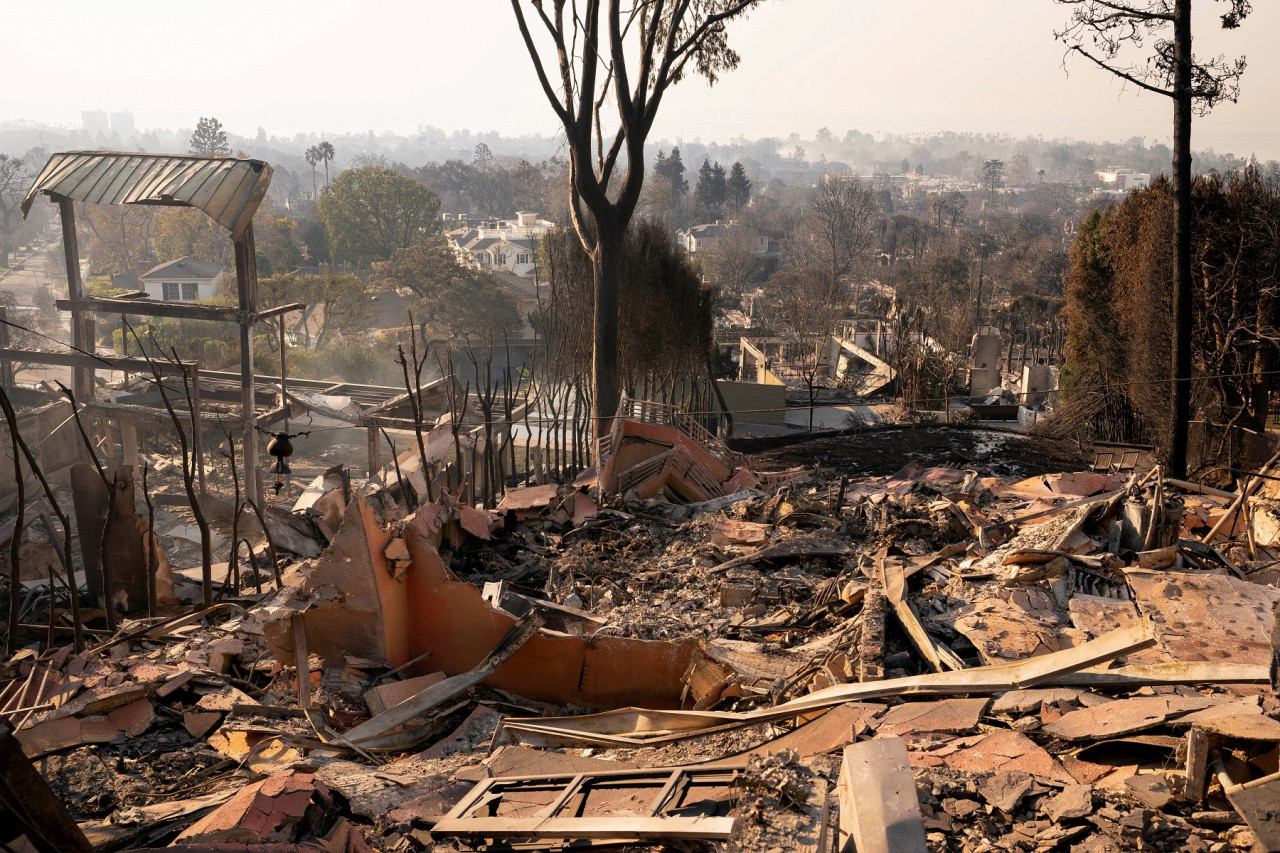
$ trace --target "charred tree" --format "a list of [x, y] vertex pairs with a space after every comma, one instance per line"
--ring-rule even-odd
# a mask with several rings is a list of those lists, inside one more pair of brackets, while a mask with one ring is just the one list
[[[1192, 51], [1191, 0], [1056, 0], [1073, 8], [1070, 21], [1054, 35], [1067, 46], [1068, 54], [1075, 53], [1140, 89], [1171, 98], [1174, 104], [1173, 187], [1175, 199], [1175, 279], [1170, 444], [1167, 452], [1171, 477], [1185, 478], [1191, 403], [1192, 344], [1191, 176], [1191, 130], [1193, 113], [1205, 114], [1222, 100], [1236, 101], [1245, 64], [1243, 57], [1230, 62], [1221, 56], [1198, 62]], [[1221, 18], [1223, 29], [1235, 29], [1252, 10], [1249, 0], [1217, 0], [1229, 6]], [[1154, 54], [1142, 62], [1125, 59], [1127, 52], [1141, 50], [1149, 40]]]
[[[690, 74], [699, 74], [713, 84], [721, 73], [736, 68], [740, 56], [727, 45], [726, 24], [763, 0], [656, 0], [625, 5], [617, 0], [586, 0], [582, 5], [561, 0], [511, 0], [512, 9], [539, 82], [564, 130], [570, 170], [571, 214], [577, 237], [591, 258], [593, 277], [591, 420], [596, 443], [610, 425], [620, 399], [619, 306], [624, 239], [639, 201], [645, 174], [644, 146], [667, 90]], [[619, 118], [615, 129], [608, 133], [602, 124], [605, 105], [611, 102]]]

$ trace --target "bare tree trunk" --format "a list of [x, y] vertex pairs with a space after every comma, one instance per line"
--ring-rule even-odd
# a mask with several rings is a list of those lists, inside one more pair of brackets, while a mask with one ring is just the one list
[[595, 292], [594, 341], [592, 364], [592, 440], [598, 456], [599, 438], [609, 432], [619, 404], [619, 296], [624, 228], [618, 228], [600, 223], [596, 251], [592, 254]]
[[1191, 151], [1192, 94], [1192, 59], [1191, 0], [1177, 0], [1174, 13], [1174, 137], [1173, 182], [1175, 201], [1175, 225], [1174, 229], [1175, 259], [1174, 338], [1172, 416], [1169, 456], [1170, 477], [1182, 479], [1186, 477], [1192, 365]]
[[[0, 385], [0, 405], [17, 446], [21, 450], [28, 465], [40, 484], [48, 502], [63, 528], [63, 552], [62, 557], [70, 599], [75, 649], [77, 653], [83, 649], [83, 627], [80, 612], [79, 590], [75, 577], [71, 554], [72, 544], [72, 530], [70, 520], [59, 504], [35, 456], [17, 428], [17, 415], [4, 389]], [[23, 511], [21, 492], [22, 483], [19, 481], [19, 520], [15, 526], [20, 526]], [[19, 477], [17, 459], [15, 453], [15, 475]], [[16, 583], [10, 593], [19, 588]], [[15, 528], [15, 537], [19, 533]], [[17, 612], [11, 608], [11, 614]]]

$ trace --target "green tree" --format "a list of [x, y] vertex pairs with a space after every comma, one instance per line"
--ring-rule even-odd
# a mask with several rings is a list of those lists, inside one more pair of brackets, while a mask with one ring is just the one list
[[653, 169], [654, 173], [669, 184], [672, 198], [677, 201], [688, 194], [688, 180], [684, 177], [685, 169], [678, 147], [673, 147], [669, 157], [665, 157], [661, 151], [657, 155]]
[[448, 243], [442, 235], [433, 235], [394, 252], [389, 260], [375, 265], [375, 280], [378, 286], [387, 289], [407, 289], [417, 297], [413, 309], [415, 320], [433, 337], [446, 340], [474, 338], [491, 342], [519, 328], [521, 321], [512, 299], [495, 281], [492, 273], [473, 269], [460, 264]]
[[155, 263], [152, 233], [157, 207], [130, 205], [84, 205], [76, 211], [88, 234], [88, 257], [90, 271], [96, 273], [119, 273], [134, 272]]
[[727, 208], [732, 211], [744, 209], [750, 200], [752, 183], [747, 177], [744, 167], [741, 162], [734, 162], [726, 179], [725, 192], [725, 203]]
[[[623, 247], [646, 177], [644, 147], [667, 89], [694, 73], [714, 83], [720, 74], [736, 67], [740, 57], [727, 45], [726, 24], [759, 4], [763, 0], [687, 0], [629, 5], [625, 11], [620, 4], [589, 0], [573, 7], [565, 0], [511, 0], [513, 12], [542, 90], [564, 130], [569, 159], [572, 216], [575, 232], [591, 259], [594, 277], [592, 414], [597, 439], [615, 416], [620, 398], [619, 327]], [[618, 123], [614, 130], [602, 125], [606, 100], [617, 111]], [[536, 40], [528, 21], [538, 25], [543, 40]]]
[[202, 211], [193, 207], [160, 208], [155, 214], [150, 233], [156, 259], [162, 263], [189, 256], [212, 262], [227, 265], [231, 259], [233, 248], [226, 231]]
[[713, 164], [706, 158], [699, 171], [698, 181], [694, 191], [695, 215], [704, 221], [713, 221], [721, 218], [727, 194], [727, 180], [723, 167], [717, 162]]
[[205, 117], [201, 116], [190, 139], [190, 153], [202, 155], [229, 155], [231, 151], [225, 132], [220, 121], [213, 117]]
[[[298, 222], [286, 216], [278, 215], [269, 199], [265, 199], [254, 215], [255, 242], [258, 255], [266, 260], [270, 269], [276, 272], [286, 272], [301, 266], [303, 261], [302, 251], [298, 241]], [[222, 241], [229, 243], [226, 237], [224, 232]]]
[[374, 306], [370, 298], [364, 281], [354, 274], [334, 274], [300, 275], [286, 273], [265, 277], [259, 282], [265, 308], [296, 301], [323, 306], [324, 322], [313, 348], [318, 349], [330, 342], [333, 337], [359, 334], [366, 330], [374, 314]]
[[397, 249], [406, 248], [439, 229], [439, 199], [432, 189], [389, 168], [378, 166], [365, 166], [344, 171], [322, 191], [318, 205], [318, 214], [325, 227], [334, 259], [362, 266], [389, 259]]

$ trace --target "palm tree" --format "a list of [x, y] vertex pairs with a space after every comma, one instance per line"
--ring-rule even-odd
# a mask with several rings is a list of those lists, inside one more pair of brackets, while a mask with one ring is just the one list
[[324, 164], [326, 176], [326, 187], [329, 182], [328, 164], [335, 156], [335, 150], [331, 143], [327, 141], [323, 141], [316, 146], [317, 155]]
[[305, 153], [305, 158], [312, 168], [313, 176], [313, 199], [317, 198], [316, 181], [316, 166], [322, 159], [319, 146], [310, 146]]

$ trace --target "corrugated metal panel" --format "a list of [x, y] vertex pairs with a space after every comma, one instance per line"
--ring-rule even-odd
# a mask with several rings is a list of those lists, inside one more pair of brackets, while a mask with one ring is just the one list
[[729, 410], [738, 419], [744, 422], [764, 424], [785, 424], [786, 390], [784, 386], [778, 385], [718, 380], [717, 384]]
[[22, 204], [24, 217], [39, 192], [93, 204], [159, 204], [189, 206], [200, 209], [238, 238], [243, 233], [264, 196], [272, 176], [272, 167], [263, 161], [246, 158], [191, 155], [145, 154], [126, 152], [74, 151], [54, 154], [31, 186]]

